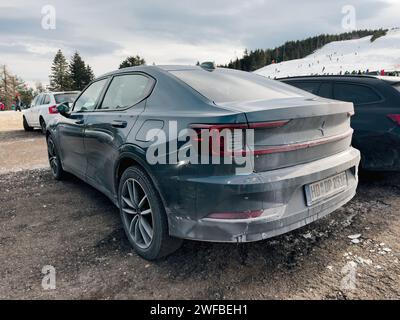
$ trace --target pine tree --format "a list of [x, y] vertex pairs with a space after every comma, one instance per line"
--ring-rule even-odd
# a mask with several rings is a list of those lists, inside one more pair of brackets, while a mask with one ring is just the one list
[[59, 49], [56, 55], [55, 55], [51, 69], [51, 73], [49, 77], [50, 79], [50, 91], [64, 91], [70, 89], [70, 78], [67, 61], [61, 50]]
[[119, 69], [136, 66], [145, 65], [146, 63], [144, 59], [137, 55], [135, 56], [130, 56], [128, 57], [120, 64]]
[[75, 52], [75, 53], [71, 59], [69, 66], [69, 70], [71, 81], [71, 89], [74, 90], [79, 90], [79, 91], [85, 88], [88, 83], [90, 82], [90, 78], [88, 75], [88, 71], [84, 61], [82, 59], [78, 52]]
[[84, 80], [85, 86], [90, 83], [90, 82], [94, 80], [95, 77], [93, 72], [90, 66], [87, 64], [85, 68], [85, 73]]

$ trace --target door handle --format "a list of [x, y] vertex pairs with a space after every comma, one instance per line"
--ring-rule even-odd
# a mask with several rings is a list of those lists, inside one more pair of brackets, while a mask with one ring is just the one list
[[125, 128], [127, 126], [127, 122], [125, 121], [119, 120], [115, 120], [111, 122], [111, 126], [117, 128]]
[[82, 119], [75, 121], [75, 124], [82, 125], [80, 124], [84, 124], [84, 120]]

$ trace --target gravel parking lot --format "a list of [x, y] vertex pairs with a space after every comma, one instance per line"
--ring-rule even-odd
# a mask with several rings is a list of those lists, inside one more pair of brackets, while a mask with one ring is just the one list
[[[124, 235], [117, 210], [105, 196], [76, 178], [72, 177], [62, 182], [54, 181], [47, 166], [45, 138], [38, 132], [25, 133], [22, 128], [21, 113], [0, 111], [0, 298], [47, 299], [154, 299], [194, 298], [207, 299], [350, 299], [356, 298], [389, 299], [400, 298], [400, 174], [387, 173], [362, 175], [357, 196], [349, 204], [323, 219], [289, 234], [261, 242], [245, 244], [217, 244], [186, 241], [180, 250], [166, 259], [155, 262], [145, 261], [134, 253]], [[56, 290], [42, 289], [42, 268], [47, 265], [55, 266], [56, 274]]]

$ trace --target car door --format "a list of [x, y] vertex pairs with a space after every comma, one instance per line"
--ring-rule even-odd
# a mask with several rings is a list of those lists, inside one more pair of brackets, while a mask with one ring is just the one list
[[380, 120], [386, 120], [386, 113], [382, 110], [381, 105], [384, 99], [375, 89], [367, 85], [354, 83], [339, 82], [335, 82], [334, 87], [334, 99], [344, 101], [353, 102], [355, 114], [352, 118], [352, 126], [358, 136], [363, 135], [369, 135], [370, 130], [376, 131], [379, 126], [379, 122], [383, 122]]
[[[384, 98], [373, 88], [363, 84], [336, 82], [334, 85], [334, 98], [337, 100], [353, 102], [355, 113], [351, 120], [351, 125], [354, 130], [353, 139], [353, 145], [362, 152], [362, 162], [367, 161], [366, 158], [373, 154], [376, 154], [378, 149], [384, 148], [383, 144], [376, 144], [376, 141], [384, 141], [380, 138], [387, 130], [387, 126], [388, 120], [386, 116], [388, 111], [383, 107]], [[375, 152], [370, 152], [370, 148], [375, 148]], [[384, 153], [384, 150], [380, 150], [379, 153]]]
[[145, 100], [152, 90], [155, 80], [149, 76], [141, 73], [128, 73], [114, 76], [111, 81], [101, 103], [94, 112], [91, 112], [88, 116], [85, 134], [85, 143], [87, 158], [87, 169], [86, 173], [88, 180], [95, 184], [97, 188], [110, 195], [114, 195], [114, 167], [119, 154], [119, 147], [124, 144], [130, 131], [134, 125], [140, 113], [142, 113], [145, 107]]
[[87, 117], [95, 108], [109, 78], [103, 78], [92, 83], [87, 87], [77, 99], [74, 104], [71, 113], [69, 117], [60, 117], [57, 125], [59, 137], [59, 143], [58, 143], [61, 154], [61, 160], [64, 169], [78, 176], [83, 177], [85, 176], [86, 166], [87, 163], [84, 144], [84, 133]]
[[36, 95], [38, 96], [35, 96], [30, 105], [29, 108], [24, 111], [24, 116], [26, 120], [27, 121], [29, 126], [31, 126], [33, 125], [32, 120], [33, 107], [34, 107], [36, 103], [40, 96], [41, 95]]

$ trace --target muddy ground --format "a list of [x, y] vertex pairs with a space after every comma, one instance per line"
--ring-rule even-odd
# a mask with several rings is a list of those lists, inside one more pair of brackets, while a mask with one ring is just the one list
[[[245, 244], [217, 244], [186, 241], [180, 250], [166, 259], [155, 262], [147, 262], [134, 253], [124, 235], [117, 210], [105, 196], [74, 177], [62, 182], [54, 181], [47, 167], [44, 138], [38, 132], [24, 133], [17, 121], [15, 126], [3, 126], [0, 114], [0, 187], [0, 298], [35, 299], [134, 299], [153, 298], [247, 299], [400, 299], [400, 174], [371, 174], [362, 176], [357, 196], [347, 205], [321, 220], [289, 234], [261, 242]], [[55, 266], [56, 274], [56, 290], [43, 290], [42, 285], [42, 268], [47, 265]]]

